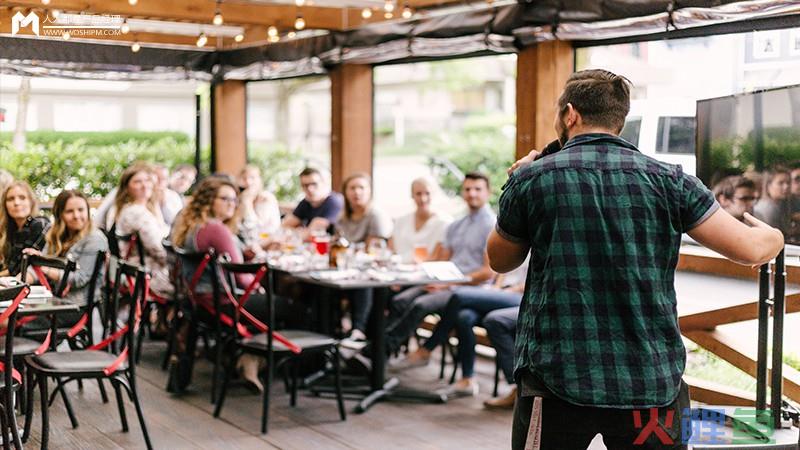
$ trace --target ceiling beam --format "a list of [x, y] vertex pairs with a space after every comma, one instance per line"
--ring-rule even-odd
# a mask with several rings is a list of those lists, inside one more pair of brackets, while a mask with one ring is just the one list
[[[232, 3], [225, 2], [219, 5], [226, 24], [233, 25], [245, 25], [276, 26], [282, 29], [293, 28], [298, 11], [302, 13], [307, 29], [345, 30], [357, 27], [366, 22], [360, 15], [360, 9], [349, 8], [345, 10], [336, 8], [320, 7], [304, 7], [300, 8], [290, 5], [275, 5]], [[58, 9], [63, 12], [120, 15], [120, 16], [170, 21], [185, 21], [206, 24], [210, 24], [215, 13], [216, 3], [210, 0], [140, 0], [137, 5], [131, 6], [127, 1], [73, 0], [53, 0], [47, 9]], [[41, 11], [45, 9], [40, 0], [11, 0], [3, 2], [4, 6], [30, 8]]]

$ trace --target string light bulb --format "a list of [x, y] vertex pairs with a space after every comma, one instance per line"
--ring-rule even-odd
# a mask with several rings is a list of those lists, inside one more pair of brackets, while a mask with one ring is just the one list
[[269, 36], [268, 41], [272, 43], [275, 43], [280, 41], [280, 36], [276, 35], [274, 36]]
[[124, 20], [121, 26], [120, 27], [120, 31], [124, 34], [128, 34], [130, 31], [130, 27], [128, 23], [127, 24], [127, 19], [124, 19]]
[[295, 0], [295, 3], [297, 7], [301, 7], [304, 6], [305, 2], [305, 0]]
[[384, 4], [384, 10], [388, 13], [390, 13], [394, 11], [395, 7], [394, 2], [391, 0], [386, 0]]
[[219, 26], [223, 24], [224, 20], [220, 9], [220, 4], [219, 0], [217, 0], [215, 10], [215, 14], [212, 20], [212, 22], [215, 26]]
[[141, 47], [141, 46], [138, 42], [134, 42], [131, 46], [131, 50], [133, 53], [137, 53], [140, 51]]
[[58, 9], [54, 9], [50, 11], [50, 15], [55, 19], [57, 20], [59, 17], [61, 13], [62, 12]]
[[408, 19], [412, 17], [413, 13], [413, 12], [410, 7], [406, 4], [403, 9], [401, 14], [403, 18]]
[[268, 37], [273, 37], [278, 35], [278, 31], [277, 27], [273, 26], [269, 26], [267, 30], [267, 33]]
[[206, 35], [204, 34], [206, 33], [201, 33], [198, 38], [196, 42], [196, 46], [201, 48], [205, 46], [208, 40]]
[[245, 36], [244, 35], [243, 33], [238, 33], [234, 38], [235, 42], [241, 42], [243, 41]]
[[366, 7], [362, 9], [361, 13], [361, 17], [364, 19], [370, 19], [368, 18], [372, 17], [372, 12], [371, 8]]
[[50, 4], [50, 0], [41, 0], [43, 5], [48, 5]]
[[306, 23], [302, 15], [298, 15], [294, 23], [294, 27], [298, 30], [302, 30], [306, 27]]
[[131, 6], [135, 6], [138, 2], [138, 0], [128, 0], [128, 2]]
[[294, 39], [296, 36], [296, 32], [292, 31], [289, 31], [287, 34], [287, 38], [292, 39]]
[[393, 13], [391, 12], [385, 12], [384, 14], [384, 18], [387, 19], [392, 19], [393, 17]]

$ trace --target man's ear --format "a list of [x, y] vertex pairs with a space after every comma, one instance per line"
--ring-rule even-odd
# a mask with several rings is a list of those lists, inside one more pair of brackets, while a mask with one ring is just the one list
[[565, 106], [564, 123], [567, 128], [571, 128], [580, 122], [580, 115], [571, 103], [567, 103], [566, 108]]

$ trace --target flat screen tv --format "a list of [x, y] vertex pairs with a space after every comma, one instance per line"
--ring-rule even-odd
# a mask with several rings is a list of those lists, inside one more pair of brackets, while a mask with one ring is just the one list
[[[744, 208], [784, 232], [788, 244], [800, 244], [800, 85], [697, 101], [696, 111], [696, 174], [717, 196], [723, 206], [734, 211]], [[734, 187], [750, 184], [753, 189], [739, 189]]]

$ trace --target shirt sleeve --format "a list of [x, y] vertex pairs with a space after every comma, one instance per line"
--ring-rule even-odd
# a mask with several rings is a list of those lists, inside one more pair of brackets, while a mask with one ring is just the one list
[[[242, 252], [236, 242], [236, 239], [229, 229], [222, 223], [218, 221], [213, 221], [206, 224], [198, 230], [196, 237], [196, 244], [197, 248], [203, 251], [213, 248], [217, 254], [221, 255], [228, 254], [232, 263], [243, 263], [243, 257]], [[245, 274], [237, 273], [235, 276], [238, 286], [247, 286], [253, 279], [253, 274]]]
[[512, 242], [527, 244], [529, 243], [528, 213], [529, 209], [528, 201], [529, 197], [528, 189], [530, 184], [530, 180], [521, 180], [520, 178], [512, 176], [506, 184], [500, 197], [499, 202], [499, 212], [495, 229], [500, 236]]
[[343, 198], [340, 194], [333, 192], [325, 202], [321, 216], [328, 220], [331, 223], [336, 223], [341, 214], [343, 207]]
[[680, 181], [681, 182], [680, 213], [682, 232], [686, 232], [701, 224], [721, 207], [714, 197], [713, 193], [696, 177], [682, 173]]
[[297, 205], [292, 213], [296, 217], [300, 220], [303, 225], [306, 225], [309, 220], [308, 216], [309, 214], [310, 205], [307, 200], [303, 199]]
[[106, 251], [108, 247], [106, 238], [100, 233], [91, 233], [86, 238], [86, 244], [76, 256], [77, 260], [77, 269], [69, 275], [69, 281], [73, 289], [77, 289], [82, 288], [88, 284], [94, 271], [98, 252], [102, 251]]

